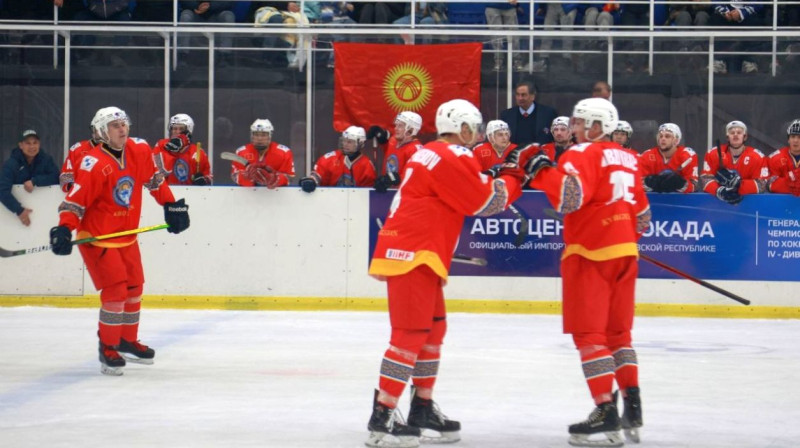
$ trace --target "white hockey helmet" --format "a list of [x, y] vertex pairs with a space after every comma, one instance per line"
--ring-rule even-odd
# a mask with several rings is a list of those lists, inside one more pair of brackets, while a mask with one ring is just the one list
[[672, 133], [679, 143], [682, 138], [682, 133], [680, 128], [677, 124], [671, 123], [664, 123], [659, 126], [657, 134], [657, 139], [659, 134], [662, 132], [668, 132]]
[[736, 120], [729, 122], [726, 126], [725, 130], [726, 134], [732, 129], [735, 128], [739, 128], [743, 129], [744, 134], [747, 134], [747, 126], [741, 121]]
[[629, 122], [623, 120], [619, 120], [617, 126], [615, 130], [615, 132], [625, 132], [627, 135], [629, 139], [630, 139], [633, 133], [633, 131], [632, 127]]
[[436, 118], [437, 135], [451, 134], [450, 133], [459, 135], [461, 132], [462, 124], [466, 124], [476, 137], [483, 120], [480, 112], [471, 102], [461, 99], [456, 99], [446, 102], [440, 105], [437, 111]]
[[487, 138], [492, 138], [495, 132], [500, 131], [506, 131], [510, 133], [510, 130], [508, 125], [505, 121], [501, 120], [492, 120], [487, 123], [486, 127], [486, 131], [485, 131]]
[[366, 141], [366, 134], [364, 128], [356, 126], [349, 126], [342, 134], [342, 139], [352, 140], [356, 141], [358, 147]]
[[551, 132], [558, 126], [565, 126], [569, 131], [570, 127], [570, 118], [565, 116], [559, 116], [552, 121], [550, 128]]
[[180, 113], [182, 114], [177, 114], [171, 117], [169, 123], [169, 125], [170, 131], [174, 125], [184, 125], [189, 134], [193, 134], [194, 125], [194, 121], [189, 115]]
[[787, 136], [796, 135], [800, 135], [800, 119], [796, 119], [788, 126], [787, 131]]
[[407, 131], [410, 131], [410, 135], [413, 136], [417, 135], [420, 130], [422, 126], [422, 117], [418, 114], [414, 112], [410, 111], [403, 111], [398, 114], [395, 121], [399, 121], [405, 124]]
[[251, 133], [256, 132], [266, 132], [272, 135], [274, 128], [270, 120], [266, 119], [257, 119], [251, 124], [250, 129]]
[[108, 125], [112, 122], [122, 120], [129, 126], [131, 124], [128, 116], [122, 109], [115, 107], [106, 107], [98, 110], [92, 120], [91, 125], [97, 136], [101, 141], [108, 143]]
[[574, 107], [572, 116], [576, 118], [580, 118], [585, 120], [587, 130], [595, 122], [600, 122], [602, 129], [604, 135], [611, 135], [617, 128], [619, 117], [616, 107], [608, 100], [601, 98], [589, 98], [579, 101]]

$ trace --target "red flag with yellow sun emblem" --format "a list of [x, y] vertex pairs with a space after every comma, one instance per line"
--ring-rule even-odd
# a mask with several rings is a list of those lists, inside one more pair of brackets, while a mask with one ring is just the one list
[[340, 132], [353, 124], [368, 129], [372, 124], [391, 128], [397, 113], [408, 110], [419, 113], [423, 120], [422, 132], [435, 132], [435, 114], [439, 105], [446, 101], [458, 98], [465, 99], [480, 107], [480, 70], [482, 45], [478, 43], [427, 45], [412, 45], [335, 43], [334, 96], [334, 128]]

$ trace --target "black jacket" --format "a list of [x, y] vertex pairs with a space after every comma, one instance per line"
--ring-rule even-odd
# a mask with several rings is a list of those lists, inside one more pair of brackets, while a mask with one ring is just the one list
[[18, 215], [23, 212], [24, 208], [11, 193], [12, 185], [21, 184], [31, 179], [35, 186], [41, 186], [58, 185], [59, 168], [55, 163], [52, 157], [40, 150], [34, 159], [32, 164], [28, 164], [23, 153], [19, 148], [15, 148], [8, 159], [3, 165], [0, 174], [0, 202], [11, 211]]
[[558, 116], [555, 110], [551, 107], [534, 102], [535, 106], [532, 116], [524, 118], [520, 112], [518, 106], [502, 111], [499, 118], [508, 124], [511, 135], [511, 142], [521, 146], [534, 142], [541, 144], [552, 142], [553, 140], [550, 130], [551, 123]]

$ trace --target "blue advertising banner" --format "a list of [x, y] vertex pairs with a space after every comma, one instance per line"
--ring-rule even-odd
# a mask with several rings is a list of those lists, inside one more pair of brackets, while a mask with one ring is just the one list
[[[734, 280], [800, 281], [800, 199], [787, 195], [770, 195], [748, 196], [735, 207], [706, 194], [648, 194], [653, 214], [652, 226], [639, 242], [639, 251], [701, 279]], [[467, 217], [455, 252], [457, 257], [486, 259], [486, 266], [453, 263], [450, 275], [479, 276], [516, 276], [559, 277], [560, 254], [564, 246], [562, 238], [563, 225], [555, 218], [545, 213], [551, 206], [542, 192], [526, 191], [514, 205], [527, 219], [530, 225], [523, 245], [515, 248], [514, 241], [520, 228], [520, 221], [509, 211], [490, 217]], [[382, 194], [371, 191], [370, 199], [370, 259], [374, 249], [380, 222], [384, 221], [394, 193]], [[640, 265], [640, 278], [663, 279], [675, 278], [674, 274], [643, 261]]]

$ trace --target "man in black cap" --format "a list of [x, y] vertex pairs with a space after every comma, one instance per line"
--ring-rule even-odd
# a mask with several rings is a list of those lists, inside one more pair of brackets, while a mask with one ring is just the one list
[[46, 186], [58, 184], [59, 169], [52, 157], [45, 153], [40, 151], [40, 138], [35, 130], [30, 129], [23, 132], [17, 148], [13, 149], [9, 158], [3, 165], [0, 174], [0, 202], [9, 210], [17, 215], [23, 225], [30, 226], [31, 209], [23, 207], [17, 199], [11, 193], [12, 185], [21, 184], [28, 193], [32, 192], [35, 186]]

